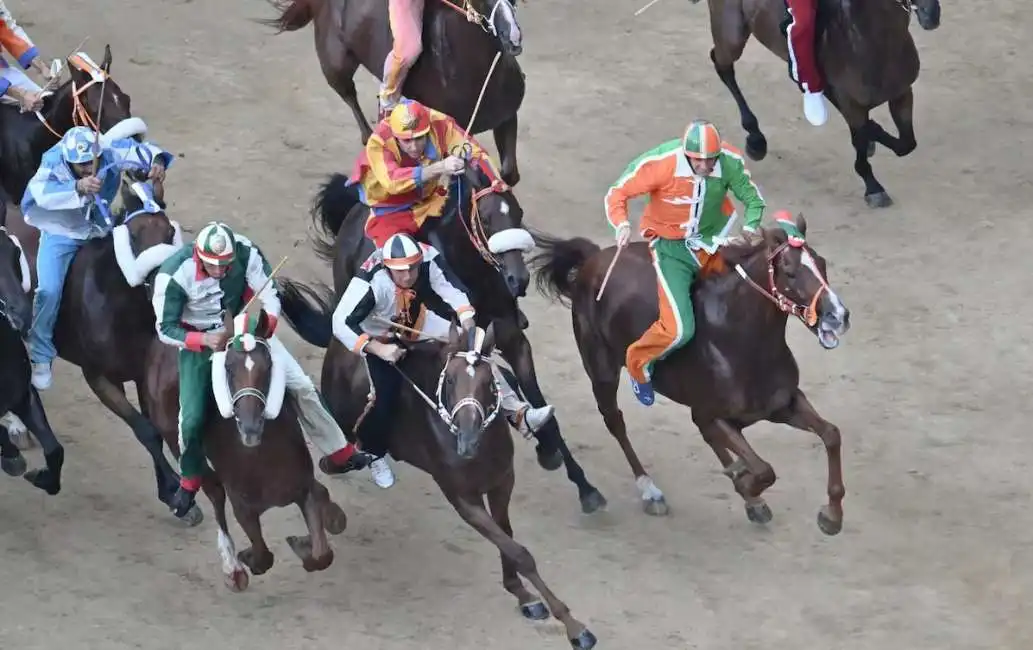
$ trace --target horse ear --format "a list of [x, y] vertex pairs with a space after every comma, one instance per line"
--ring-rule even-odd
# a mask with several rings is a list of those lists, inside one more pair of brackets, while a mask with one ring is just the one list
[[806, 232], [807, 224], [805, 219], [802, 213], [798, 213], [795, 219], [795, 223], [798, 230], [800, 231], [801, 235], [806, 236]]
[[105, 45], [104, 56], [101, 65], [102, 68], [110, 74], [111, 67], [112, 63], [112, 56], [110, 47], [110, 43]]
[[495, 337], [494, 322], [491, 322], [487, 328], [479, 350], [477, 351], [483, 356], [490, 356], [495, 346]]
[[787, 237], [783, 228], [777, 227], [761, 228], [766, 246], [770, 249], [776, 248], [786, 241]]
[[457, 350], [459, 347], [461, 331], [453, 321], [449, 327], [449, 340], [448, 347], [453, 350]]

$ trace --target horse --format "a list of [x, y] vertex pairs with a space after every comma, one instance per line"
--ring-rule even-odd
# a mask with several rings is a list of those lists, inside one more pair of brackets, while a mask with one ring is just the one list
[[[825, 349], [835, 349], [849, 327], [849, 312], [827, 281], [826, 262], [802, 237], [790, 239], [781, 228], [764, 228], [759, 242], [729, 243], [708, 259], [692, 292], [697, 331], [689, 343], [657, 363], [653, 375], [654, 390], [691, 409], [692, 418], [743, 499], [749, 520], [766, 524], [773, 516], [760, 494], [775, 482], [775, 470], [752, 449], [741, 430], [763, 419], [818, 434], [825, 446], [828, 459], [828, 503], [819, 510], [818, 525], [825, 534], [836, 535], [842, 528], [844, 489], [840, 453], [840, 430], [820, 416], [799, 387], [799, 367], [784, 337], [789, 313], [801, 319]], [[634, 474], [646, 513], [665, 516], [669, 510], [663, 493], [645, 471], [630, 441], [616, 397], [626, 350], [658, 317], [657, 281], [646, 242], [631, 244], [616, 263], [601, 299], [595, 299], [616, 249], [612, 246], [604, 250], [584, 237], [562, 240], [540, 234], [536, 236], [542, 251], [531, 260], [538, 288], [544, 295], [571, 306], [574, 337], [598, 407], [606, 426], [621, 447]], [[798, 215], [795, 225], [803, 235], [806, 231], [806, 221]]]
[[[89, 241], [76, 253], [66, 278], [54, 334], [58, 356], [80, 367], [86, 382], [102, 404], [124, 421], [151, 456], [154, 467], [159, 501], [167, 505], [178, 488], [179, 476], [165, 457], [161, 436], [148, 419], [143, 399], [140, 412], [127, 400], [123, 383], [136, 382], [138, 395], [145, 372], [144, 360], [151, 341], [157, 338], [154, 310], [149, 298], [151, 291], [150, 281], [160, 264], [177, 250], [183, 241], [179, 226], [168, 218], [161, 203], [162, 189], [136, 181], [132, 166], [121, 171], [120, 200], [123, 212], [111, 215], [117, 224], [110, 237]], [[19, 219], [7, 219], [6, 228], [21, 239], [30, 269], [35, 270], [39, 231]], [[195, 507], [180, 520], [195, 527], [204, 519], [201, 510]], [[32, 287], [37, 282], [33, 272]]]
[[[61, 473], [64, 461], [64, 450], [50, 426], [42, 402], [30, 381], [31, 367], [24, 341], [32, 321], [32, 303], [29, 294], [30, 288], [28, 263], [17, 238], [0, 225], [0, 361], [0, 412], [13, 411], [27, 424], [41, 441], [46, 467], [27, 471], [27, 463], [18, 448], [11, 441], [5, 426], [0, 425], [0, 469], [11, 476], [22, 476], [33, 485], [51, 495], [57, 495], [61, 488]], [[6, 211], [6, 205], [0, 201], [0, 214]]]
[[[494, 323], [463, 338], [453, 321], [447, 345], [436, 341], [403, 342], [407, 353], [395, 366], [405, 379], [395, 409], [397, 414], [387, 435], [391, 456], [428, 473], [463, 520], [500, 549], [504, 588], [518, 599], [522, 615], [531, 620], [547, 620], [549, 612], [563, 623], [572, 647], [590, 650], [598, 643], [594, 634], [571, 614], [568, 606], [553, 593], [539, 575], [531, 552], [514, 540], [508, 509], [515, 482], [513, 440], [505, 418], [500, 418], [501, 401], [490, 364], [496, 342]], [[301, 282], [284, 280], [281, 316], [306, 342], [325, 349], [320, 385], [330, 410], [344, 431], [354, 431], [366, 409], [370, 382], [362, 357], [351, 352], [332, 335], [333, 293], [327, 289], [321, 294]], [[522, 584], [521, 575], [530, 581], [545, 601], [545, 605]], [[487, 496], [488, 510], [483, 506]]]
[[[348, 520], [339, 506], [331, 500], [328, 490], [314, 476], [313, 462], [298, 422], [298, 409], [292, 398], [287, 397], [284, 372], [269, 341], [268, 324], [264, 318], [257, 328], [246, 330], [226, 317], [225, 331], [235, 335], [224, 351], [212, 354], [212, 389], [209, 396], [209, 418], [203, 438], [206, 455], [212, 465], [202, 477], [202, 488], [213, 506], [218, 527], [218, 545], [227, 587], [237, 593], [249, 587], [248, 569], [256, 576], [268, 571], [275, 560], [262, 535], [260, 516], [271, 508], [296, 504], [301, 511], [310, 535], [287, 537], [287, 542], [301, 560], [306, 571], [320, 571], [329, 567], [334, 558], [325, 533], [341, 534]], [[179, 395], [177, 349], [155, 338], [147, 350], [145, 367], [147, 371], [141, 403], [147, 402], [151, 418], [178, 460], [180, 453], [178, 437]], [[227, 523], [225, 508], [228, 495], [236, 519], [253, 545], [237, 553]]]
[[[845, 0], [818, 0], [817, 62], [826, 80], [826, 93], [830, 102], [843, 116], [849, 128], [856, 156], [854, 169], [864, 182], [866, 204], [873, 209], [892, 206], [892, 199], [875, 176], [868, 158], [874, 155], [876, 143], [882, 144], [900, 157], [910, 154], [917, 146], [912, 117], [913, 89], [920, 67], [919, 55], [909, 29], [911, 11], [915, 12], [922, 29], [934, 31], [940, 24], [940, 0], [867, 0], [860, 2]], [[711, 30], [713, 41], [710, 58], [718, 75], [736, 102], [746, 134], [746, 153], [754, 160], [761, 161], [767, 155], [767, 141], [736, 80], [734, 64], [742, 54], [751, 33], [767, 48], [784, 60], [789, 61], [788, 43], [781, 26], [787, 13], [784, 0], [709, 0]], [[871, 111], [886, 102], [899, 135], [895, 138], [869, 116]]]
[[[516, 156], [518, 129], [517, 114], [525, 94], [525, 78], [516, 59], [522, 49], [522, 37], [512, 0], [464, 0], [462, 8], [452, 0], [425, 0], [422, 38], [423, 50], [407, 75], [402, 88], [403, 95], [451, 116], [464, 126], [468, 124], [479, 106], [469, 131], [474, 134], [491, 129], [500, 155], [502, 177], [511, 186], [518, 184], [520, 177]], [[361, 142], [365, 144], [373, 131], [359, 104], [353, 77], [361, 65], [378, 79], [382, 78], [385, 59], [392, 48], [387, 3], [380, 0], [271, 0], [280, 13], [277, 18], [258, 20], [263, 24], [277, 28], [279, 33], [298, 30], [313, 22], [316, 51], [325, 79], [351, 110], [360, 130]], [[497, 66], [488, 78], [496, 52], [500, 54]], [[485, 83], [482, 101], [478, 97]]]
[[75, 53], [67, 59], [70, 78], [44, 99], [42, 109], [38, 112], [21, 113], [16, 106], [0, 104], [0, 183], [7, 199], [19, 204], [28, 184], [39, 167], [43, 154], [61, 139], [64, 133], [74, 126], [88, 126], [96, 130], [100, 119], [99, 131], [106, 132], [119, 123], [132, 118], [130, 96], [124, 92], [110, 75], [112, 60], [110, 46], [106, 45], [102, 62], [99, 67], [84, 53]]
[[[442, 217], [429, 219], [418, 237], [429, 241], [438, 249], [461, 282], [477, 312], [477, 322], [484, 328], [492, 321], [495, 325], [497, 346], [517, 377], [521, 392], [535, 408], [546, 403], [536, 375], [531, 345], [520, 326], [514, 296], [525, 295], [531, 277], [523, 259], [523, 252], [533, 247], [533, 238], [523, 227], [523, 210], [510, 188], [492, 184], [482, 171], [472, 166], [462, 175], [457, 177]], [[336, 299], [340, 298], [352, 277], [368, 262], [376, 247], [363, 233], [369, 210], [360, 200], [356, 185], [349, 186], [344, 175], [334, 174], [319, 190], [313, 202], [312, 216], [314, 225], [324, 234], [316, 236], [315, 249], [318, 256], [331, 262]], [[538, 441], [536, 452], [539, 465], [550, 472], [565, 465], [568, 479], [577, 486], [581, 510], [588, 515], [606, 506], [606, 499], [587, 479], [584, 472], [571, 453], [560, 431], [557, 418], [553, 417], [535, 434]]]

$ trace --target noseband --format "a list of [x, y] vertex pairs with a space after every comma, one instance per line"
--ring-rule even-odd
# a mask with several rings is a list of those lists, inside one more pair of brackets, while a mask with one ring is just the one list
[[457, 402], [450, 411], [444, 406], [444, 384], [450, 362], [457, 357], [463, 357], [468, 365], [468, 371], [472, 372], [475, 365], [480, 362], [490, 363], [485, 357], [475, 351], [450, 353], [447, 358], [439, 376], [436, 392], [436, 402], [428, 396], [403, 372], [396, 365], [392, 365], [410, 385], [425, 403], [437, 413], [452, 435], [457, 436], [459, 432], [458, 426], [455, 422], [455, 416], [463, 408], [473, 408], [481, 418], [481, 425], [478, 433], [485, 431], [494, 421], [501, 409], [501, 388], [493, 372], [492, 382], [493, 386], [494, 402], [489, 412], [480, 401], [471, 396], [464, 397]]
[[[255, 387], [246, 387], [238, 390], [231, 396], [231, 405], [235, 408], [238, 401], [245, 397], [253, 397], [259, 400], [264, 412], [267, 402], [267, 395]], [[271, 350], [267, 340], [255, 338], [254, 343], [262, 345], [269, 351], [271, 357]]]
[[827, 281], [818, 270], [816, 266], [813, 270], [821, 285], [807, 305], [795, 302], [778, 289], [775, 278], [775, 260], [790, 246], [802, 248], [801, 254], [813, 257], [804, 243], [792, 244], [787, 241], [779, 246], [767, 256], [766, 261], [769, 288], [765, 289], [750, 277], [740, 263], [734, 268], [740, 276], [752, 287], [775, 304], [778, 309], [785, 314], [795, 316], [809, 327], [814, 327], [818, 321], [817, 305], [822, 295], [830, 289]]

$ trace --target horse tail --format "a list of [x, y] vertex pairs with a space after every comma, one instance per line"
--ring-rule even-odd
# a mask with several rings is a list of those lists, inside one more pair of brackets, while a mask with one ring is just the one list
[[314, 18], [315, 12], [322, 0], [269, 0], [270, 4], [281, 14], [277, 17], [270, 19], [257, 19], [256, 22], [277, 29], [279, 34], [286, 31], [296, 31], [308, 25]]
[[300, 282], [281, 278], [278, 282], [281, 289], [281, 315], [291, 328], [295, 330], [303, 340], [310, 344], [324, 349], [328, 347], [333, 337], [332, 324], [332, 317], [334, 309], [332, 305], [333, 291], [327, 286], [318, 282], [319, 291]]
[[361, 202], [358, 185], [348, 185], [348, 177], [335, 172], [320, 188], [313, 202], [311, 213], [314, 225], [323, 232], [323, 236], [316, 236], [313, 247], [317, 255], [328, 262], [334, 259], [334, 240], [352, 208]]
[[546, 297], [569, 305], [575, 288], [577, 272], [590, 257], [600, 250], [599, 246], [586, 238], [578, 237], [567, 239], [554, 238], [540, 233], [533, 233], [536, 246], [541, 250], [528, 261], [534, 272], [536, 285], [540, 293]]

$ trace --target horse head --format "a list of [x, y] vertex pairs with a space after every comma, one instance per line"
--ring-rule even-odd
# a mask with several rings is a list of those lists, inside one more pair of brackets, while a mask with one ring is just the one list
[[[737, 272], [755, 289], [775, 304], [782, 312], [798, 317], [816, 337], [821, 346], [826, 349], [838, 348], [840, 337], [850, 329], [849, 311], [828, 283], [825, 259], [805, 240], [807, 224], [802, 215], [792, 216], [787, 210], [775, 213], [778, 227], [762, 228], [762, 240], [759, 244], [737, 252], [734, 246], [721, 249], [725, 260], [735, 265]], [[762, 260], [766, 267], [766, 273], [760, 274], [757, 268]]]
[[522, 33], [516, 18], [516, 5], [512, 0], [465, 0], [465, 7], [468, 15], [486, 31], [496, 38], [499, 42], [502, 50], [505, 54], [516, 57], [522, 52]]
[[445, 361], [439, 377], [437, 391], [437, 407], [439, 415], [456, 439], [456, 451], [461, 458], [471, 458], [476, 454], [483, 434], [495, 420], [501, 408], [501, 394], [495, 378], [491, 363], [495, 337], [493, 323], [486, 330], [474, 329], [466, 337], [462, 336], [459, 329], [453, 324], [450, 330], [449, 342], [444, 348]]
[[481, 167], [475, 164], [469, 166], [460, 181], [459, 194], [461, 203], [467, 200], [462, 183], [468, 183], [470, 187], [470, 202], [468, 214], [466, 205], [460, 204], [460, 217], [471, 242], [485, 261], [500, 273], [510, 293], [515, 297], [523, 297], [530, 281], [530, 273], [524, 261], [524, 254], [534, 249], [534, 240], [530, 233], [522, 227], [523, 210], [509, 187], [500, 181], [492, 182]]
[[275, 362], [275, 355], [270, 342], [269, 322], [264, 312], [256, 310], [256, 313], [243, 313], [233, 319], [231, 327], [227, 313], [226, 331], [231, 333], [224, 351], [213, 354], [213, 389], [221, 414], [226, 418], [234, 417], [242, 444], [246, 447], [256, 447], [261, 443], [266, 421], [277, 417], [282, 406], [285, 388], [284, 368]]
[[119, 191], [109, 207], [113, 221], [117, 224], [112, 233], [116, 260], [129, 285], [133, 287], [148, 283], [148, 279], [155, 273], [160, 264], [177, 251], [182, 244], [182, 236], [165, 212], [165, 205], [161, 197], [163, 190], [159, 182], [146, 180], [148, 166], [144, 165], [139, 169], [132, 166], [121, 171]]
[[929, 31], [934, 30], [940, 26], [940, 19], [941, 9], [939, 0], [908, 0], [916, 15], [920, 26], [925, 30]]
[[31, 283], [30, 271], [26, 256], [17, 237], [9, 233], [4, 226], [0, 226], [0, 317], [24, 338], [27, 334], [32, 322], [32, 301], [30, 297]]
[[106, 45], [102, 63], [98, 65], [83, 52], [72, 54], [67, 60], [71, 79], [61, 85], [52, 96], [46, 98], [41, 114], [47, 127], [59, 137], [69, 129], [77, 125], [86, 126], [98, 130], [97, 118], [100, 118], [99, 131], [103, 133], [116, 124], [131, 117], [131, 99], [110, 76], [112, 60], [110, 46]]

